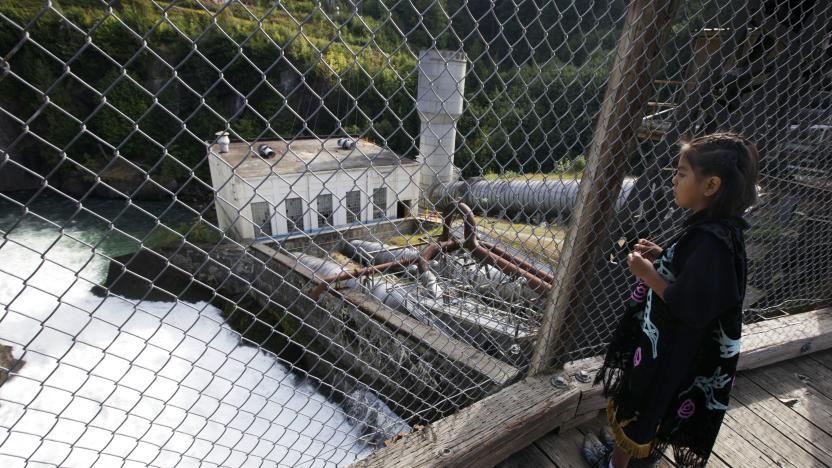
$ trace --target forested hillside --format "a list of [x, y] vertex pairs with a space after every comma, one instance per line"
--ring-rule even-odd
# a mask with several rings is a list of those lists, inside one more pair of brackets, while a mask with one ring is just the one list
[[[109, 5], [99, 0], [58, 0], [45, 10], [40, 0], [0, 2], [0, 51], [7, 62], [0, 83], [0, 106], [4, 109], [0, 133], [4, 146], [16, 140], [24, 124], [31, 130], [10, 151], [34, 154], [44, 163], [37, 170], [55, 180], [94, 180], [94, 173], [106, 168], [108, 178], [130, 177], [129, 165], [112, 162], [118, 155], [148, 173], [152, 181], [171, 190], [182, 188], [193, 174], [207, 181], [204, 143], [228, 123], [235, 134], [245, 139], [358, 134], [412, 157], [418, 148], [419, 123], [414, 104], [417, 78], [415, 67], [419, 50], [431, 47], [466, 50], [471, 71], [466, 79], [466, 109], [459, 125], [457, 164], [467, 176], [506, 171], [549, 171], [583, 153], [588, 144], [626, 5], [624, 1], [592, 2], [531, 0], [520, 2], [480, 0], [363, 0], [358, 8], [345, 1], [248, 1], [229, 4], [192, 1], [119, 0]], [[204, 193], [202, 184], [191, 183], [185, 192]], [[23, 27], [31, 40], [23, 40]]]

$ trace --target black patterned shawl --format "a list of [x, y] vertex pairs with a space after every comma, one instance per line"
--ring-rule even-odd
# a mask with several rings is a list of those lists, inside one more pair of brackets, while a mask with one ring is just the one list
[[682, 466], [704, 466], [709, 458], [726, 410], [738, 360], [747, 267], [743, 232], [749, 225], [740, 218], [711, 218], [699, 213], [686, 220], [684, 229], [665, 250], [656, 264], [657, 270], [669, 284], [663, 300], [640, 282], [626, 302], [624, 314], [608, 348], [604, 364], [595, 381], [603, 382], [608, 401], [608, 416], [618, 444], [636, 458], [654, 455], [672, 444], [676, 462]]

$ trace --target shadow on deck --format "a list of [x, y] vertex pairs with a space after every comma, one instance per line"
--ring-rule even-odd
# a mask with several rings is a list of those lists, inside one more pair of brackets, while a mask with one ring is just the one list
[[[732, 394], [732, 401], [708, 465], [715, 467], [755, 467], [772, 466], [791, 467], [832, 466], [832, 349], [760, 368], [741, 372], [737, 378]], [[581, 457], [580, 450], [584, 434], [590, 431], [597, 433], [605, 422], [605, 413], [601, 412], [588, 421], [559, 435], [555, 431], [544, 436], [498, 465], [501, 468], [555, 467], [566, 468], [584, 468], [588, 466]], [[658, 466], [663, 467], [675, 466], [672, 455], [670, 450]]]

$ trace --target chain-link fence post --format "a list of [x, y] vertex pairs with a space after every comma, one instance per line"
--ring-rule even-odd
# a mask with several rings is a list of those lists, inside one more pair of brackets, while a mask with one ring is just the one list
[[679, 2], [663, 0], [637, 0], [630, 3], [624, 28], [618, 44], [617, 53], [580, 186], [580, 192], [561, 255], [554, 287], [547, 298], [543, 320], [530, 367], [530, 374], [543, 373], [549, 368], [556, 350], [565, 351], [569, 349], [570, 332], [568, 324], [584, 314], [585, 295], [592, 293], [589, 289], [600, 247], [605, 239], [599, 232], [605, 232], [613, 213], [625, 175], [627, 158], [636, 145], [635, 137], [651, 92], [661, 51]]

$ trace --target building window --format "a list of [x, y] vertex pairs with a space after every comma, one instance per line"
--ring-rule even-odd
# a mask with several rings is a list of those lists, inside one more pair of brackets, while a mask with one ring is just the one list
[[255, 237], [270, 236], [273, 234], [271, 223], [271, 211], [268, 202], [251, 202], [252, 220], [255, 226]]
[[288, 232], [298, 232], [304, 230], [303, 215], [303, 200], [300, 198], [287, 198], [285, 201]]
[[387, 200], [387, 188], [378, 188], [373, 190], [372, 201], [373, 199], [373, 219], [380, 219], [384, 218], [386, 214]]
[[347, 223], [352, 223], [361, 220], [361, 191], [350, 191], [346, 193], [346, 204], [347, 218], [346, 216]]
[[333, 198], [331, 194], [325, 194], [317, 196], [317, 211], [318, 227], [332, 226], [334, 224], [333, 213]]

